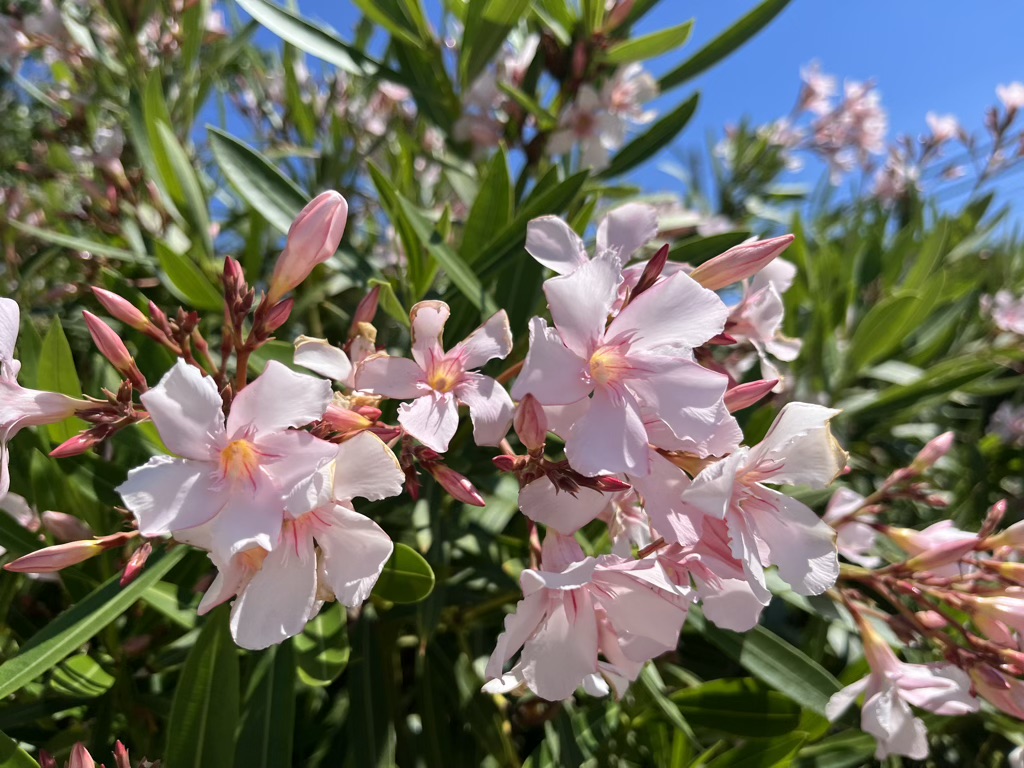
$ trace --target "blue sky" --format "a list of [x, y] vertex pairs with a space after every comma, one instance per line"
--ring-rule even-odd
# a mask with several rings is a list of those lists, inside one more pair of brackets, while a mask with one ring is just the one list
[[[1010, 2], [963, 3], [946, 0], [794, 0], [779, 17], [737, 53], [662, 99], [666, 107], [679, 102], [697, 88], [703, 93], [699, 111], [677, 144], [683, 149], [703, 147], [710, 131], [720, 137], [724, 125], [747, 115], [756, 123], [768, 122], [788, 112], [799, 89], [799, 69], [813, 59], [820, 61], [825, 71], [844, 79], [875, 79], [890, 117], [890, 138], [900, 133], [920, 134], [925, 131], [924, 115], [930, 110], [957, 115], [968, 129], [979, 130], [986, 107], [996, 102], [995, 86], [1024, 78], [1024, 58], [1021, 54], [1020, 32], [1024, 27], [1024, 3]], [[647, 63], [655, 74], [665, 72], [699, 49], [758, 3], [753, 0], [662, 0], [641, 23], [639, 32], [655, 31], [694, 18], [696, 22], [691, 40], [684, 50]], [[360, 14], [350, 2], [334, 0], [296, 0], [299, 11], [307, 17], [324, 21], [348, 38]], [[677, 188], [679, 183], [657, 168], [666, 158], [648, 163], [632, 177], [650, 192]], [[1017, 200], [1024, 199], [1023, 173], [1009, 177], [1002, 185]], [[427, 0], [427, 6], [437, 8], [437, 0]]]

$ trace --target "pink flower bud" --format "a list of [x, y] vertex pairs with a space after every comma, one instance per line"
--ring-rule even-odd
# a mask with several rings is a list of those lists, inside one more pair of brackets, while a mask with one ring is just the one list
[[635, 287], [630, 294], [630, 302], [638, 296], [653, 286], [657, 281], [663, 271], [668, 259], [669, 249], [669, 245], [665, 244], [659, 250], [647, 263]]
[[127, 748], [118, 740], [115, 744], [113, 752], [115, 763], [115, 768], [132, 768]]
[[71, 542], [93, 538], [93, 532], [85, 522], [71, 515], [55, 511], [44, 511], [41, 515], [42, 526], [59, 542]]
[[718, 290], [753, 276], [788, 248], [795, 238], [792, 234], [737, 246], [711, 259], [694, 269], [690, 276], [708, 290]]
[[619, 0], [609, 14], [603, 29], [604, 32], [610, 32], [627, 20], [634, 6], [635, 0]]
[[733, 413], [751, 406], [770, 393], [778, 383], [778, 379], [773, 380], [761, 380], [739, 385], [730, 389], [725, 393], [724, 402], [729, 412]]
[[86, 431], [69, 439], [49, 452], [49, 457], [61, 459], [81, 455], [85, 453], [93, 447], [101, 442], [102, 438], [90, 431]]
[[66, 543], [44, 548], [28, 554], [10, 563], [4, 565], [5, 570], [22, 573], [47, 573], [56, 572], [91, 558], [106, 550], [122, 545], [139, 534], [137, 530], [108, 536]]
[[104, 356], [117, 370], [123, 374], [127, 372], [133, 364], [131, 355], [121, 339], [107, 324], [88, 311], [83, 311], [83, 316], [93, 341]]
[[[986, 549], [996, 549], [1001, 547], [1024, 548], [1024, 521], [1020, 521], [1010, 526], [999, 533], [988, 538], [985, 542]], [[1002, 500], [996, 504], [1002, 505], [1002, 510], [1005, 510], [1006, 501]]]
[[122, 297], [112, 292], [96, 287], [92, 287], [93, 294], [110, 315], [121, 322], [139, 331], [145, 331], [150, 325], [150, 320], [134, 305]]
[[628, 483], [611, 476], [601, 476], [594, 479], [594, 488], [605, 493], [614, 493], [631, 490], [632, 486]]
[[359, 303], [352, 318], [349, 334], [350, 337], [360, 335], [360, 325], [364, 323], [371, 324], [378, 310], [379, 304], [379, 298], [381, 287], [376, 284]]
[[954, 433], [950, 431], [942, 434], [928, 442], [917, 455], [910, 467], [920, 473], [930, 468], [940, 459], [949, 453], [953, 445], [955, 437]]
[[120, 582], [120, 587], [125, 587], [141, 574], [149, 557], [152, 553], [153, 549], [151, 542], [147, 541], [134, 552], [125, 567]]
[[492, 458], [492, 463], [496, 466], [499, 471], [506, 472], [513, 472], [518, 468], [519, 464], [517, 457], [503, 454]]
[[472, 483], [465, 476], [438, 462], [424, 465], [435, 479], [453, 498], [464, 503], [479, 507], [483, 507], [487, 504]]
[[336, 191], [327, 191], [314, 198], [298, 215], [289, 230], [286, 246], [278, 260], [270, 282], [267, 301], [272, 304], [277, 303], [286, 294], [306, 279], [315, 266], [328, 260], [337, 251], [347, 222], [348, 204], [344, 197]]
[[345, 407], [333, 401], [328, 407], [324, 415], [323, 420], [339, 433], [348, 434], [367, 429], [372, 426], [375, 420], [370, 419], [354, 410]]
[[915, 615], [918, 620], [926, 627], [930, 629], [937, 630], [947, 627], [949, 623], [947, 619], [939, 612], [932, 610], [926, 610], [922, 611], [918, 611]]
[[68, 768], [95, 768], [96, 764], [83, 743], [79, 742], [74, 745], [72, 750], [70, 760], [68, 764]]
[[382, 412], [380, 408], [366, 405], [362, 405], [354, 408], [353, 410], [367, 419], [374, 422], [381, 418]]
[[532, 452], [542, 451], [545, 445], [548, 428], [546, 415], [538, 400], [531, 394], [526, 394], [520, 402], [515, 412], [513, 424], [517, 435], [525, 447]]
[[265, 328], [268, 333], [272, 333], [282, 326], [288, 319], [294, 306], [294, 302], [291, 298], [276, 304], [268, 311], [265, 321]]
[[59, 767], [55, 759], [50, 753], [45, 750], [40, 750], [38, 760], [40, 768], [59, 768]]
[[166, 326], [168, 323], [167, 315], [153, 302], [149, 300], [149, 309], [150, 317], [158, 322], [162, 326]]

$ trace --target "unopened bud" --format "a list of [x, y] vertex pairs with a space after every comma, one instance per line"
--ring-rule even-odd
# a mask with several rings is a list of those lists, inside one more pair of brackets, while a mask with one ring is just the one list
[[653, 286], [657, 281], [663, 271], [668, 259], [669, 249], [669, 245], [665, 244], [659, 250], [647, 263], [635, 287], [630, 294], [630, 302], [638, 296]]
[[229, 256], [225, 258], [223, 266], [222, 280], [225, 285], [233, 289], [237, 289], [244, 285], [245, 281], [244, 273], [240, 263], [232, 257]]
[[518, 468], [519, 464], [518, 457], [502, 454], [492, 458], [492, 462], [500, 472], [513, 472]]
[[760, 380], [739, 385], [726, 391], [724, 401], [728, 411], [734, 413], [749, 407], [755, 404], [770, 393], [778, 383], [778, 379], [771, 380]]
[[264, 326], [267, 333], [272, 333], [282, 326], [289, 318], [294, 305], [294, 299], [288, 299], [278, 303], [271, 308], [267, 313]]
[[85, 522], [76, 517], [65, 513], [54, 511], [45, 511], [40, 514], [42, 526], [59, 542], [70, 542], [93, 538], [93, 532]]
[[953, 445], [955, 437], [954, 433], [950, 431], [942, 434], [928, 442], [917, 455], [911, 464], [911, 468], [920, 473], [932, 467], [940, 459], [949, 453]]
[[92, 292], [99, 302], [110, 315], [121, 322], [139, 331], [145, 331], [150, 325], [150, 320], [134, 305], [122, 297], [114, 293], [98, 287], [92, 287]]
[[103, 438], [91, 430], [89, 430], [74, 436], [50, 451], [49, 456], [53, 458], [61, 459], [81, 455], [85, 453], [101, 442]]
[[731, 346], [737, 344], [738, 340], [733, 336], [724, 332], [719, 334], [718, 334], [707, 341], [706, 344], [710, 346]]
[[531, 394], [527, 394], [520, 401], [515, 413], [513, 423], [515, 431], [521, 442], [531, 453], [542, 451], [545, 444], [548, 427], [546, 415], [539, 401]]
[[132, 768], [127, 748], [118, 739], [113, 750], [113, 754], [116, 768]]
[[96, 764], [83, 743], [77, 742], [73, 747], [68, 765], [68, 768], [95, 768]]
[[373, 426], [375, 420], [368, 419], [367, 417], [336, 402], [332, 402], [328, 407], [323, 417], [323, 421], [330, 425], [334, 431], [344, 434], [365, 430]]
[[133, 553], [125, 567], [120, 582], [120, 586], [125, 587], [141, 574], [153, 550], [151, 542], [147, 541]]
[[380, 408], [368, 405], [359, 405], [352, 409], [354, 411], [372, 422], [374, 422], [381, 418], [382, 412]]
[[132, 356], [118, 335], [104, 322], [88, 311], [83, 311], [83, 316], [93, 341], [104, 356], [120, 372], [125, 373], [133, 364]]
[[619, 0], [609, 14], [602, 30], [607, 33], [615, 29], [627, 20], [632, 11], [635, 0]]
[[996, 572], [998, 575], [1009, 581], [1019, 585], [1024, 583], [1024, 563], [1014, 562], [993, 562], [985, 561], [986, 569]]
[[795, 238], [792, 234], [737, 246], [711, 259], [694, 269], [689, 275], [707, 289], [716, 291], [755, 275], [788, 248]]
[[904, 563], [904, 567], [910, 571], [919, 573], [933, 570], [940, 567], [956, 563], [968, 554], [974, 551], [978, 545], [978, 539], [972, 538], [964, 540], [954, 540], [943, 542], [911, 558]]
[[271, 305], [277, 302], [287, 293], [304, 281], [316, 266], [328, 260], [337, 251], [347, 222], [348, 204], [344, 197], [336, 191], [327, 191], [319, 195], [303, 208], [289, 229], [286, 245], [276, 264], [270, 283], [267, 300]]
[[937, 630], [945, 628], [949, 623], [947, 619], [939, 612], [932, 610], [925, 610], [916, 612], [915, 616], [921, 624], [930, 629]]
[[981, 525], [981, 530], [977, 532], [979, 537], [984, 539], [990, 537], [995, 530], [1003, 520], [1006, 515], [1006, 499], [1001, 499], [988, 508], [988, 513]]
[[363, 323], [371, 326], [379, 307], [379, 298], [381, 287], [376, 284], [359, 303], [352, 318], [349, 334], [350, 338], [363, 334], [360, 327]]
[[614, 477], [608, 476], [594, 477], [592, 487], [596, 490], [605, 493], [616, 493], [630, 490], [633, 487], [628, 483]]
[[152, 301], [149, 301], [149, 312], [151, 320], [159, 324], [162, 328], [168, 326], [169, 322], [166, 313]]
[[486, 505], [484, 499], [473, 485], [466, 477], [440, 462], [425, 464], [428, 470], [435, 479], [452, 497], [461, 502], [475, 506], [482, 507]]
[[134, 531], [80, 541], [75, 541], [44, 548], [28, 554], [10, 563], [4, 565], [5, 570], [23, 573], [51, 573], [90, 559], [104, 551], [122, 545], [139, 534]]
[[53, 756], [45, 750], [39, 750], [38, 762], [40, 768], [59, 768], [58, 764]]
[[[993, 536], [988, 537], [985, 542], [986, 549], [996, 549], [1001, 547], [1024, 548], [1024, 521], [1019, 521]], [[993, 507], [989, 514], [997, 514], [1001, 517], [1005, 514], [1006, 506], [1006, 500], [1000, 500]]]

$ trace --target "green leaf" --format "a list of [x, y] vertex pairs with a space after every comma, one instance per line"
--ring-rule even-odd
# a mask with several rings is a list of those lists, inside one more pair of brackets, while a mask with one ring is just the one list
[[361, 10], [366, 17], [376, 24], [385, 29], [393, 36], [417, 48], [424, 49], [424, 43], [420, 38], [417, 29], [409, 22], [401, 8], [394, 0], [353, 0], [354, 4]]
[[553, 129], [557, 123], [558, 118], [540, 104], [533, 98], [518, 88], [505, 82], [499, 82], [497, 85], [500, 90], [509, 96], [538, 120], [538, 128], [543, 131]]
[[296, 662], [291, 640], [261, 652], [250, 679], [236, 744], [235, 768], [271, 768], [293, 764], [292, 752], [295, 727], [295, 694]]
[[238, 651], [229, 632], [229, 614], [227, 606], [222, 606], [210, 614], [189, 654], [175, 689], [167, 731], [168, 739], [164, 757], [167, 768], [191, 768], [201, 766], [228, 766], [234, 762], [234, 738], [239, 718], [239, 670]]
[[693, 237], [673, 246], [669, 253], [669, 260], [685, 262], [693, 266], [697, 266], [707, 260], [722, 253], [743, 242], [750, 237], [750, 233], [746, 231], [722, 233], [706, 237]]
[[808, 738], [807, 733], [797, 732], [790, 735], [770, 740], [753, 739], [742, 744], [707, 763], [705, 768], [772, 768], [776, 766], [787, 766], [791, 764], [791, 758]]
[[144, 259], [129, 251], [105, 244], [74, 236], [48, 230], [40, 229], [10, 218], [6, 223], [19, 230], [43, 241], [62, 246], [73, 250], [86, 252], [131, 263], [147, 263]]
[[223, 307], [223, 296], [195, 263], [185, 256], [176, 252], [162, 242], [156, 241], [156, 248], [158, 261], [167, 278], [166, 283], [169, 290], [180, 300], [197, 309], [208, 310], [217, 310]]
[[800, 707], [788, 698], [751, 678], [715, 680], [671, 694], [670, 699], [683, 717], [692, 725], [723, 731], [745, 737], [769, 737], [786, 735], [796, 729], [800, 722]]
[[180, 547], [172, 551], [151, 557], [143, 573], [123, 589], [119, 583], [121, 575], [117, 573], [31, 638], [22, 648], [20, 653], [0, 666], [0, 698], [5, 698], [40, 676], [78, 649], [130, 607], [177, 564], [188, 552], [188, 548]]
[[308, 196], [265, 157], [252, 147], [234, 136], [208, 125], [207, 128], [214, 157], [221, 171], [243, 199], [281, 233], [286, 234], [295, 218], [309, 200]]
[[40, 548], [40, 540], [19, 523], [15, 518], [7, 514], [1, 514], [0, 519], [0, 547], [4, 548], [8, 555], [19, 556]]
[[909, 332], [919, 326], [921, 318], [922, 298], [917, 292], [901, 291], [884, 298], [872, 307], [858, 323], [846, 355], [845, 365], [849, 375], [854, 376], [876, 361], [888, 355], [902, 344]]
[[830, 696], [840, 689], [840, 684], [832, 675], [801, 651], [765, 628], [758, 626], [743, 635], [717, 628], [708, 623], [700, 612], [691, 610], [687, 627], [695, 629], [725, 654], [739, 663], [752, 674], [802, 706], [823, 715]]
[[111, 688], [115, 681], [115, 677], [108, 673], [92, 658], [87, 654], [79, 654], [66, 660], [53, 671], [50, 681], [50, 687], [59, 694], [73, 698], [96, 698]]
[[477, 0], [468, 4], [465, 26], [459, 60], [459, 74], [463, 86], [469, 86], [478, 76], [492, 59], [512, 29], [530, 6], [529, 0]]
[[176, 173], [157, 128], [158, 124], [162, 123], [166, 126], [172, 125], [172, 119], [165, 99], [163, 86], [159, 69], [153, 69], [147, 79], [143, 96], [142, 113], [144, 124], [146, 148], [152, 159], [153, 168], [157, 174], [154, 180], [160, 183], [162, 191], [166, 191], [174, 205], [179, 206], [185, 205], [186, 199], [184, 188]]
[[30, 756], [20, 748], [16, 742], [5, 734], [0, 731], [0, 768], [39, 768], [38, 763]]
[[[205, 255], [209, 258], [214, 254], [211, 230], [206, 198], [193, 164], [168, 123], [160, 120], [155, 123], [155, 132], [162, 147], [170, 167], [170, 171], [177, 179], [182, 191], [183, 198], [181, 202], [192, 226], [192, 236], [198, 238], [203, 245]], [[165, 176], [165, 183], [169, 182]]]
[[460, 254], [467, 264], [471, 264], [479, 259], [487, 242], [495, 233], [500, 231], [509, 224], [513, 217], [513, 188], [509, 170], [507, 154], [503, 146], [492, 158], [489, 164], [478, 195], [468, 215], [460, 249]]
[[699, 101], [699, 94], [696, 93], [673, 111], [659, 120], [647, 131], [632, 141], [616, 154], [608, 166], [598, 175], [603, 178], [611, 178], [620, 175], [642, 163], [673, 141], [686, 126], [692, 117]]
[[409, 313], [402, 305], [395, 292], [394, 288], [390, 282], [381, 278], [372, 278], [368, 281], [368, 285], [372, 287], [376, 286], [380, 287], [379, 304], [387, 314], [406, 328], [410, 327]]
[[659, 56], [684, 46], [690, 36], [693, 26], [692, 20], [680, 25], [640, 37], [626, 40], [611, 47], [602, 57], [606, 62], [619, 65], [637, 61], [645, 60]]
[[350, 649], [347, 632], [347, 619], [345, 611], [340, 604], [336, 603], [327, 607], [317, 616], [307, 624], [303, 632], [293, 638], [298, 676], [299, 680], [306, 685], [314, 687], [321, 687], [329, 685], [345, 670], [350, 658]]
[[682, 64], [662, 77], [658, 85], [663, 92], [682, 84], [713, 66], [737, 49], [769, 23], [789, 4], [790, 0], [766, 0]]
[[407, 604], [422, 601], [432, 593], [435, 582], [435, 576], [430, 566], [422, 556], [410, 547], [401, 543], [396, 543], [393, 554], [386, 564], [373, 590], [375, 596], [393, 603]]
[[[39, 389], [59, 393], [76, 398], [82, 397], [82, 388], [70, 346], [64, 332], [59, 318], [54, 317], [44, 340], [39, 362], [39, 368], [37, 378]], [[72, 417], [61, 422], [48, 425], [48, 434], [54, 442], [61, 443], [73, 437], [85, 426], [84, 422]]]

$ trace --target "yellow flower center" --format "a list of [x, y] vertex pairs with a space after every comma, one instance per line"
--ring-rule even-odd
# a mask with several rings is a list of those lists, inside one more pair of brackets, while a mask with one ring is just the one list
[[628, 366], [623, 355], [615, 348], [606, 346], [600, 348], [594, 352], [590, 359], [589, 364], [590, 375], [594, 381], [602, 385], [606, 385], [613, 381], [620, 379]]
[[244, 439], [231, 442], [221, 453], [220, 462], [224, 477], [233, 481], [243, 479], [254, 482], [258, 470], [260, 454], [252, 443]]
[[446, 393], [451, 391], [458, 383], [463, 370], [458, 360], [453, 357], [452, 359], [442, 359], [435, 364], [430, 372], [428, 382], [432, 389], [439, 392]]

